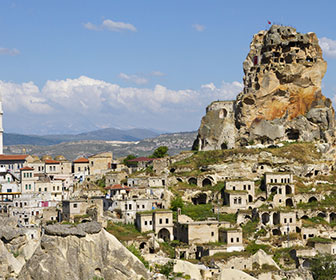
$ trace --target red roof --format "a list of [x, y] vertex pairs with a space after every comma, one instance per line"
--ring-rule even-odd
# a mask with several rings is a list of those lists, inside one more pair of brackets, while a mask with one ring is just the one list
[[0, 162], [1, 160], [6, 161], [11, 161], [24, 160], [29, 156], [27, 155], [0, 155]]
[[54, 160], [47, 159], [43, 161], [47, 164], [58, 164], [61, 162]]
[[21, 171], [28, 170], [33, 170], [35, 169], [28, 166], [26, 166], [20, 169]]
[[127, 160], [130, 162], [143, 162], [156, 160], [156, 158], [141, 157], [136, 158], [131, 160]]
[[105, 189], [109, 190], [113, 189], [114, 190], [118, 190], [122, 189], [126, 190], [130, 190], [130, 188], [124, 185], [116, 184], [114, 185], [105, 187]]
[[89, 163], [89, 160], [83, 157], [81, 157], [73, 161], [73, 163]]

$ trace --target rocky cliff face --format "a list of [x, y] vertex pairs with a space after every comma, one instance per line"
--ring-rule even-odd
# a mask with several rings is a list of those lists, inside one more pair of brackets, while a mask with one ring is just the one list
[[[334, 113], [331, 100], [323, 96], [321, 90], [321, 81], [327, 69], [327, 63], [323, 60], [317, 37], [314, 33], [301, 34], [291, 27], [274, 25], [267, 31], [262, 31], [254, 36], [250, 46], [250, 51], [243, 64], [244, 74], [244, 90], [237, 97], [234, 103], [235, 114], [233, 118], [236, 130], [231, 130], [231, 135], [235, 135], [235, 146], [245, 146], [250, 142], [266, 144], [274, 144], [274, 142], [289, 140], [308, 141], [320, 140], [324, 142], [333, 143], [334, 139]], [[209, 149], [218, 149], [221, 143], [206, 145], [209, 134], [216, 134], [207, 132], [208, 136], [203, 132], [205, 127], [210, 126], [205, 117], [202, 121], [198, 137], [198, 146], [200, 150]]]
[[136, 257], [126, 248], [112, 235], [102, 229], [100, 224], [96, 222], [89, 222], [77, 226], [56, 224], [58, 225], [45, 226], [43, 237], [32, 240], [27, 239], [26, 235], [20, 230], [14, 228], [13, 225], [7, 226], [3, 223], [4, 230], [0, 229], [0, 279], [9, 278], [26, 280], [33, 279], [46, 279], [50, 280], [57, 279], [107, 279], [149, 279], [148, 273], [142, 262]]

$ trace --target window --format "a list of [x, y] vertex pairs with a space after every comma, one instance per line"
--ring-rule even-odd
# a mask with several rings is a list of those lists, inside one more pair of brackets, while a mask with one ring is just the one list
[[132, 204], [129, 204], [129, 210], [133, 209], [132, 208]]
[[137, 209], [139, 209], [139, 205], [137, 205]]
[[159, 224], [162, 224], [162, 219], [160, 217], [159, 222]]
[[74, 203], [73, 206], [75, 208], [79, 207], [78, 206], [77, 203]]
[[145, 205], [142, 205], [143, 210], [145, 207]]
[[53, 191], [55, 191], [55, 186], [53, 186]]
[[251, 185], [248, 185], [248, 190], [251, 190]]
[[234, 190], [237, 188], [234, 186], [231, 188]]
[[292, 223], [292, 218], [289, 219], [290, 223]]
[[147, 225], [147, 221], [144, 221], [144, 225]]
[[41, 190], [43, 189], [39, 188], [39, 192], [43, 191]]
[[52, 166], [49, 166], [49, 170], [52, 171]]
[[59, 186], [57, 186], [57, 190], [59, 191]]
[[211, 236], [214, 236], [214, 232], [211, 232]]
[[127, 210], [127, 204], [125, 204], [125, 210]]
[[78, 167], [78, 171], [80, 171], [80, 169], [82, 168]]
[[273, 183], [273, 179], [270, 179], [270, 182]]
[[56, 166], [53, 166], [53, 171], [57, 170], [56, 169]]
[[240, 196], [238, 199], [238, 204], [241, 204], [242, 202], [242, 198]]
[[91, 166], [95, 165], [94, 164], [93, 160], [92, 162], [91, 160]]
[[167, 217], [166, 219], [166, 224], [168, 224], [169, 223], [169, 219]]
[[46, 188], [45, 186], [44, 191], [47, 192], [47, 187]]
[[27, 191], [28, 189], [28, 185], [26, 183], [25, 188]]
[[283, 189], [279, 188], [279, 194], [282, 194], [282, 190]]
[[246, 190], [246, 185], [244, 185], [243, 188], [243, 190]]
[[152, 225], [152, 221], [149, 221], [149, 224]]
[[231, 238], [231, 243], [235, 242], [234, 241], [234, 238]]
[[277, 179], [274, 179], [274, 182], [277, 183]]
[[287, 219], [285, 217], [284, 219], [284, 223], [287, 223]]
[[236, 240], [237, 243], [239, 243], [239, 237], [237, 237]]

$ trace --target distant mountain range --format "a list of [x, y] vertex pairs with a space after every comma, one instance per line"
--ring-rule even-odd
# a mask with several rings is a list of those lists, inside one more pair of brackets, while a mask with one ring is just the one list
[[26, 135], [10, 133], [4, 133], [4, 145], [8, 146], [13, 145], [43, 145], [41, 146], [54, 145], [59, 144], [65, 142], [73, 142], [85, 140], [92, 140], [115, 141], [138, 141], [142, 140], [146, 138], [151, 138], [155, 137], [159, 135], [158, 133], [148, 129], [132, 129], [124, 130], [113, 128], [107, 128], [89, 132], [71, 135], [72, 134], [50, 135], [45, 135], [41, 136], [37, 135]]
[[[135, 142], [120, 142], [116, 143], [111, 140], [86, 140], [62, 142], [62, 143], [50, 145], [44, 144], [48, 141], [44, 138], [37, 137], [31, 136], [22, 137], [21, 140], [29, 141], [32, 140], [41, 141], [42, 144], [20, 144], [4, 145], [4, 154], [20, 154], [25, 153], [38, 156], [49, 155], [54, 157], [57, 155], [64, 155], [67, 159], [72, 160], [80, 156], [86, 156], [102, 152], [112, 151], [114, 158], [116, 158], [132, 154], [139, 156], [147, 156], [152, 154], [154, 150], [160, 146], [167, 146], [169, 149], [168, 153], [171, 155], [178, 154], [179, 152], [191, 149], [193, 142], [196, 138], [198, 132], [180, 132], [178, 133], [162, 134], [155, 137], [151, 137]], [[54, 139], [52, 141], [60, 141]]]

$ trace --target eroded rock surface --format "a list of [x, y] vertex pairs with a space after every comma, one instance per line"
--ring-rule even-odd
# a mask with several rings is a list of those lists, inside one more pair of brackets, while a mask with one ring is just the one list
[[[250, 46], [250, 51], [243, 64], [244, 74], [244, 89], [230, 105], [234, 112], [229, 114], [222, 101], [213, 102], [208, 108], [206, 115], [202, 120], [197, 139], [194, 146], [200, 150], [209, 150], [245, 146], [249, 143], [273, 144], [280, 141], [292, 140], [305, 141], [321, 141], [334, 144], [334, 111], [331, 100], [322, 95], [321, 88], [321, 81], [327, 69], [327, 63], [323, 60], [322, 51], [318, 43], [318, 39], [314, 33], [304, 34], [297, 32], [295, 28], [284, 26], [273, 25], [269, 30], [261, 31], [254, 36]], [[217, 110], [208, 110], [209, 107]]]
[[[82, 228], [78, 226], [70, 233], [68, 229], [64, 230], [54, 227], [47, 230], [45, 235], [42, 237], [40, 245], [35, 252], [22, 269], [17, 279], [47, 279], [51, 280], [55, 279], [92, 279], [95, 277], [100, 277], [104, 279], [142, 279], [140, 278], [148, 279], [147, 271], [143, 264], [130, 252], [112, 235], [100, 228], [98, 232], [95, 233], [98, 229], [94, 223], [82, 224]], [[86, 232], [85, 236], [81, 235]]]

